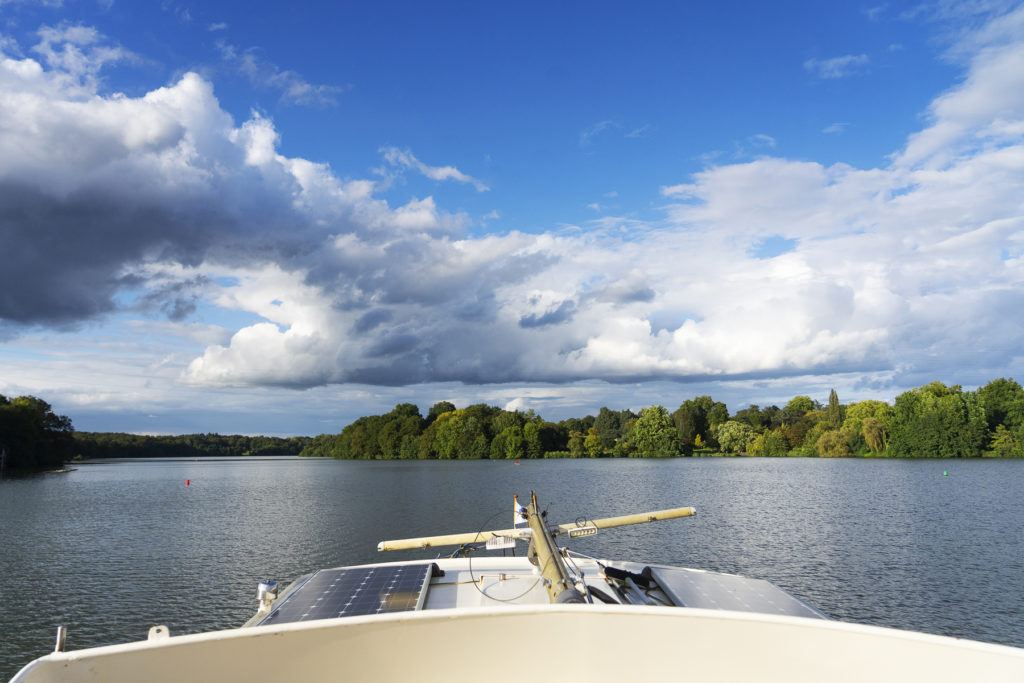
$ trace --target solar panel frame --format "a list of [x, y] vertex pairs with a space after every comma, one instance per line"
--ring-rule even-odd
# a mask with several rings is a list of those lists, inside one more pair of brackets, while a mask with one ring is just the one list
[[422, 609], [433, 568], [432, 564], [415, 564], [364, 566], [315, 571], [299, 588], [290, 593], [256, 624], [261, 625], [289, 623], [341, 617], [416, 610]]

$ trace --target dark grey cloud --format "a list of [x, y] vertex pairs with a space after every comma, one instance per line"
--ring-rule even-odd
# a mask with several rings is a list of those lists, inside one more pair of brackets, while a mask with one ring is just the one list
[[559, 306], [540, 315], [532, 314], [521, 317], [518, 324], [521, 328], [536, 328], [566, 323], [571, 321], [576, 311], [576, 303], [570, 300], [562, 302]]
[[481, 324], [493, 323], [496, 318], [498, 303], [493, 291], [474, 291], [460, 301], [452, 310], [453, 316], [460, 321]]
[[172, 274], [162, 266], [172, 264], [192, 269], [207, 261], [238, 266], [275, 262], [289, 269], [322, 244], [325, 213], [338, 234], [351, 224], [329, 206], [319, 215], [297, 209], [294, 202], [304, 191], [294, 174], [286, 173], [273, 155], [273, 128], [258, 116], [237, 129], [219, 106], [208, 83], [193, 74], [143, 99], [120, 98], [81, 100], [82, 83], [73, 82], [64, 93], [55, 84], [66, 83], [49, 72], [19, 71], [8, 63], [4, 90], [17, 95], [0, 105], [0, 289], [0, 322], [8, 335], [35, 325], [73, 326], [127, 306], [161, 313], [171, 320], [182, 321], [195, 311], [201, 288], [194, 274]]
[[300, 217], [289, 222], [300, 227], [294, 232], [273, 236], [281, 210], [264, 212], [265, 223], [231, 214], [230, 207], [220, 207], [207, 196], [169, 193], [161, 197], [126, 197], [121, 190], [93, 184], [61, 197], [47, 190], [0, 178], [0, 288], [8, 294], [0, 298], [0, 320], [9, 326], [74, 325], [120, 309], [117, 294], [127, 291], [142, 291], [133, 306], [135, 310], [162, 311], [169, 319], [179, 321], [191, 315], [206, 281], [202, 277], [176, 275], [162, 269], [149, 273], [146, 265], [173, 263], [192, 268], [211, 258], [221, 263], [241, 265], [266, 261], [289, 262], [288, 254], [298, 251], [303, 235]]
[[[183, 321], [194, 313], [204, 291], [212, 284], [209, 278], [201, 275], [183, 280], [173, 280], [159, 285], [153, 282], [139, 281], [140, 285], [147, 287], [147, 292], [134, 303], [132, 310], [147, 313], [158, 311], [169, 320], [176, 322]], [[154, 276], [167, 279], [166, 274], [161, 273]]]
[[403, 355], [417, 347], [420, 340], [416, 335], [407, 333], [386, 333], [374, 342], [365, 354], [370, 358], [388, 357], [398, 355]]
[[122, 199], [83, 190], [61, 199], [22, 184], [0, 181], [0, 288], [5, 294], [0, 299], [0, 320], [21, 325], [64, 325], [77, 323], [117, 309], [114, 296], [124, 288], [140, 285], [139, 278], [124, 273], [125, 265], [173, 257], [180, 262], [195, 261], [203, 256], [204, 238], [200, 227], [182, 219], [178, 213], [166, 207], [126, 202]]
[[619, 305], [624, 305], [634, 303], [649, 303], [655, 299], [656, 293], [654, 289], [644, 284], [639, 285], [632, 283], [622, 283], [602, 288], [596, 291], [587, 293], [583, 298], [592, 298], [598, 301]]
[[358, 333], [366, 333], [381, 325], [390, 321], [393, 319], [393, 313], [387, 309], [375, 309], [365, 313], [358, 318], [353, 326], [353, 330]]

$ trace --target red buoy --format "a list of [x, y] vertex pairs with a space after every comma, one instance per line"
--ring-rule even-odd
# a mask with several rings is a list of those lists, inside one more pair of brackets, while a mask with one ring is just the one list
[[188, 479], [186, 479], [186, 486], [189, 486], [190, 484], [190, 480]]

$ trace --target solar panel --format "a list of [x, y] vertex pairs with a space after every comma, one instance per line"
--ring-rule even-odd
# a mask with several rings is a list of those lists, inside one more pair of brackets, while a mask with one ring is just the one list
[[259, 625], [278, 624], [341, 617], [413, 610], [421, 607], [433, 565], [429, 564], [408, 564], [321, 570], [313, 574], [298, 588], [290, 593], [257, 624]]
[[816, 618], [827, 618], [822, 613], [799, 600], [767, 581], [720, 573], [674, 568], [652, 567], [652, 577], [677, 606], [765, 613]]

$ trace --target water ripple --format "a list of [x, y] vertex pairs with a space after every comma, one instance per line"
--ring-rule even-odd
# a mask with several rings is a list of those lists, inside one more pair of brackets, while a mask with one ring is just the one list
[[238, 626], [255, 611], [255, 584], [264, 576], [287, 582], [314, 568], [425, 556], [412, 551], [381, 557], [374, 551], [379, 540], [477, 529], [496, 513], [495, 527], [508, 525], [512, 494], [536, 490], [557, 522], [693, 504], [700, 510], [697, 518], [619, 529], [578, 541], [577, 548], [589, 554], [699, 567], [768, 579], [836, 618], [1024, 646], [1024, 461], [934, 461], [711, 459], [584, 461], [463, 462], [342, 462], [283, 459], [124, 462], [86, 465], [71, 473], [0, 482], [0, 575], [5, 576], [5, 603], [0, 615], [0, 679], [7, 679], [32, 658], [51, 650], [57, 624], [68, 626], [68, 649], [141, 639], [153, 624], [167, 624], [175, 635]]

